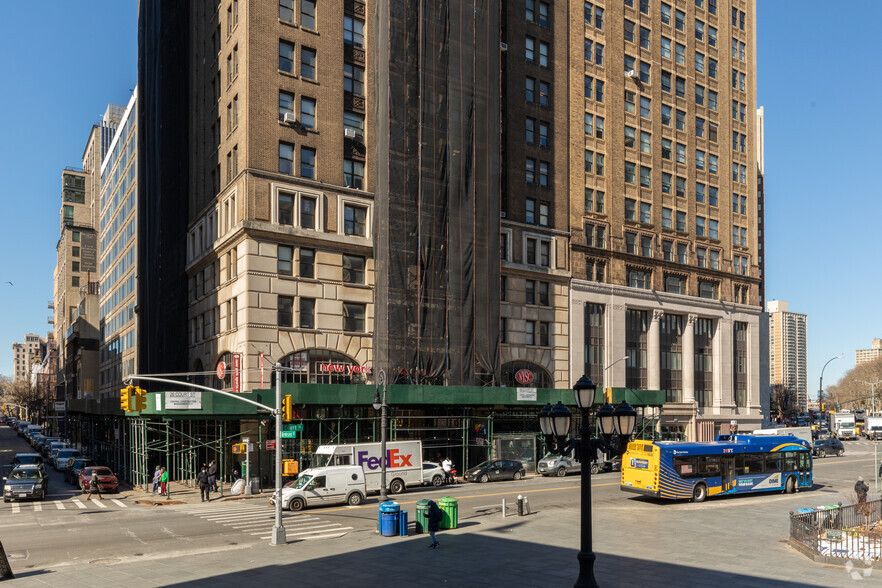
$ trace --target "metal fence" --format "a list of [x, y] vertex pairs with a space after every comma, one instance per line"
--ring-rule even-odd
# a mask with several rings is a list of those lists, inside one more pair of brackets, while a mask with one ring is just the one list
[[819, 507], [808, 512], [790, 513], [790, 543], [816, 560], [844, 564], [847, 560], [871, 562], [877, 567], [882, 566], [882, 499], [859, 504], [844, 506], [840, 503], [834, 506]]

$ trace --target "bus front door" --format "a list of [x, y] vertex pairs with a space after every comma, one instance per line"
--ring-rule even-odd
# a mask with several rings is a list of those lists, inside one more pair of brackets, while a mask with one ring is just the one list
[[735, 488], [736, 482], [734, 467], [735, 455], [723, 455], [721, 467], [722, 487], [721, 489], [724, 494], [733, 492]]

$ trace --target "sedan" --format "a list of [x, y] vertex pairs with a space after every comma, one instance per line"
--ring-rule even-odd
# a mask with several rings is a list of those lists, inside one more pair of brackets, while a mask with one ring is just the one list
[[[552, 475], [561, 477], [565, 476], [570, 472], [581, 472], [581, 463], [573, 457], [556, 454], [548, 453], [537, 463], [537, 473], [547, 477]], [[592, 473], [598, 473], [597, 465], [592, 464]]]
[[99, 487], [102, 492], [118, 492], [118, 486], [119, 482], [117, 477], [110, 468], [102, 466], [90, 466], [83, 468], [79, 476], [79, 487], [86, 493], [93, 471], [98, 471]]
[[464, 476], [467, 481], [484, 483], [484, 482], [508, 479], [519, 480], [525, 475], [525, 470], [522, 463], [518, 461], [498, 459], [486, 461], [468, 470]]
[[815, 440], [812, 445], [812, 454], [820, 458], [826, 457], [828, 455], [833, 455], [840, 456], [844, 454], [844, 447], [841, 441], [833, 437]]
[[84, 468], [89, 466], [94, 465], [92, 459], [82, 458], [73, 458], [68, 461], [65, 470], [65, 482], [76, 485], [77, 486], [80, 474]]
[[43, 470], [41, 466], [35, 465], [23, 465], [13, 469], [5, 481], [3, 496], [5, 502], [17, 499], [41, 499], [48, 494], [48, 485], [49, 479], [47, 474]]
[[445, 477], [445, 473], [440, 464], [432, 462], [423, 462], [423, 485], [427, 485], [430, 484], [437, 487], [443, 484]]

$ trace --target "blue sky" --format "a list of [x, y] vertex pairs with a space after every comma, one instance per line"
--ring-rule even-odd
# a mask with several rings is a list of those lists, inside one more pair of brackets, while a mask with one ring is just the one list
[[[866, 171], [879, 165], [873, 137], [879, 136], [880, 119], [872, 117], [882, 82], [871, 70], [877, 33], [873, 25], [882, 19], [882, 3], [864, 1], [853, 4], [861, 10], [835, 11], [819, 0], [795, 2], [760, 0], [758, 4], [758, 104], [765, 106], [766, 234], [766, 298], [789, 301], [791, 311], [808, 314], [808, 386], [810, 395], [816, 394], [821, 367], [828, 359], [844, 352], [846, 357], [828, 364], [824, 382], [833, 384], [853, 365], [854, 349], [869, 347], [872, 338], [881, 336], [882, 307], [874, 297], [882, 288], [882, 276], [874, 270], [880, 204]], [[31, 331], [45, 337], [51, 312], [46, 306], [53, 296], [52, 277], [59, 231], [61, 171], [64, 166], [79, 166], [87, 134], [109, 102], [125, 105], [136, 82], [137, 52], [137, 4], [136, 0], [6, 2], [0, 37], [0, 78], [6, 82], [0, 96], [0, 193], [3, 199], [0, 244], [0, 374], [12, 375], [12, 344]]]

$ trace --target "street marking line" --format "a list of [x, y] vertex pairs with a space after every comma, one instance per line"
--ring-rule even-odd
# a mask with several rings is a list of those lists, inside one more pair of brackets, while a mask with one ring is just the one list
[[[333, 525], [339, 528], [324, 528], [326, 529], [319, 528], [312, 530], [295, 533], [287, 533], [286, 529], [286, 535], [302, 535], [319, 533], [329, 531], [336, 532], [344, 530], [351, 530], [353, 527], [339, 527], [339, 524]], [[261, 535], [267, 531], [258, 531], [260, 532], [251, 533], [251, 535]]]
[[110, 499], [112, 502], [116, 504], [122, 508], [127, 508], [128, 506], [124, 503], [121, 501], [117, 499]]
[[[290, 533], [286, 533], [287, 536], [292, 536], [309, 535], [317, 533], [322, 531], [308, 531], [310, 532]], [[345, 531], [354, 529], [351, 527], [345, 527], [337, 529], [333, 529], [334, 532]]]
[[56, 500], [55, 503], [57, 507], [58, 510], [65, 510], [66, 508], [63, 503], [59, 500]]
[[199, 517], [213, 522], [218, 522], [226, 520], [245, 521], [245, 520], [262, 519], [272, 520], [273, 516], [267, 512], [262, 514], [253, 515], [229, 516], [225, 515], [221, 516], [203, 517]]
[[92, 502], [100, 508], [105, 509], [108, 507], [105, 505], [101, 499], [94, 501], [90, 501]]
[[82, 509], [86, 509], [87, 508], [86, 506], [81, 500], [77, 499], [72, 499], [72, 502], [76, 504], [78, 508]]
[[42, 511], [42, 505], [38, 503], [35, 503], [34, 506], [34, 511]]
[[330, 538], [338, 538], [343, 536], [348, 533], [340, 533], [338, 534], [334, 534], [315, 536], [302, 537], [303, 540], [314, 540]]
[[12, 513], [15, 514], [21, 513], [20, 512], [20, 505], [17, 503], [13, 503], [12, 506]]

